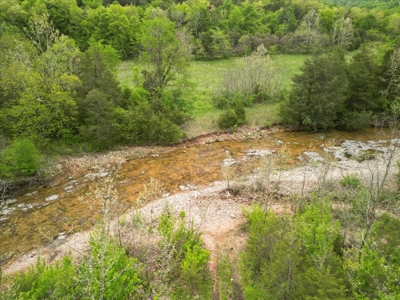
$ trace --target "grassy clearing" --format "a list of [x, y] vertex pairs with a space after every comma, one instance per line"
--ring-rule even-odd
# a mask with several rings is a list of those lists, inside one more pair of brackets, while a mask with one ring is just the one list
[[[256, 128], [274, 124], [280, 122], [279, 114], [279, 110], [280, 102], [275, 102], [271, 103], [256, 104], [249, 108], [246, 108], [247, 122], [244, 126], [250, 128]], [[203, 115], [199, 116], [195, 116], [189, 121], [185, 124], [184, 129], [187, 134], [188, 138], [192, 138], [200, 135], [209, 133], [214, 132], [219, 130], [217, 121], [219, 116], [223, 111], [221, 110], [214, 109]]]
[[[212, 97], [214, 92], [221, 83], [224, 74], [230, 70], [235, 68], [240, 58], [230, 58], [225, 60], [209, 61], [192, 61], [189, 71], [190, 80], [194, 85], [194, 90], [186, 95], [187, 99], [192, 103], [192, 119], [185, 126], [188, 137], [192, 137], [218, 130], [217, 120], [222, 111], [218, 110], [213, 106]], [[257, 127], [274, 124], [280, 121], [278, 114], [279, 108], [279, 103], [275, 102], [258, 104], [246, 109], [247, 117], [248, 121], [246, 126], [251, 127]], [[299, 70], [305, 59], [309, 57], [308, 55], [273, 55], [271, 57], [278, 72], [278, 76], [280, 76], [284, 82], [285, 89], [289, 90], [291, 86], [291, 77], [301, 71]], [[122, 63], [118, 69], [117, 77], [121, 84], [130, 87], [136, 86], [135, 75], [145, 66], [139, 62], [134, 60], [129, 60]]]
[[[195, 94], [200, 96], [206, 94], [211, 95], [218, 87], [222, 80], [223, 75], [228, 71], [236, 67], [237, 62], [241, 58], [228, 58], [230, 59], [211, 61], [192, 61], [189, 71], [190, 80], [195, 84]], [[271, 56], [275, 66], [285, 82], [284, 84], [286, 88], [289, 88], [291, 84], [291, 78], [294, 74], [299, 73], [299, 69], [308, 55], [288, 55], [275, 55]], [[134, 73], [143, 68], [145, 65], [135, 60], [128, 60], [123, 62], [119, 67], [117, 76], [119, 81], [126, 86], [131, 87], [136, 85]]]

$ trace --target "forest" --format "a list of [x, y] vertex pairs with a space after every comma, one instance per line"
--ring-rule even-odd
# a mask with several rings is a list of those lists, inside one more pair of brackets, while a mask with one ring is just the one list
[[[400, 4], [394, 0], [259, 0], [189, 0], [185, 1], [159, 0], [0, 0], [0, 189], [2, 196], [18, 184], [45, 179], [49, 168], [46, 162], [56, 155], [75, 155], [105, 151], [124, 146], [174, 145], [191, 136], [188, 124], [199, 115], [218, 114], [215, 130], [234, 131], [249, 124], [249, 112], [254, 108], [275, 106], [277, 111], [274, 121], [288, 129], [326, 132], [332, 129], [355, 131], [374, 125], [395, 128], [400, 111]], [[0, 297], [7, 299], [215, 299], [259, 299], [397, 299], [400, 294], [400, 222], [398, 216], [398, 187], [386, 188], [387, 173], [376, 179], [372, 169], [370, 181], [349, 174], [331, 186], [323, 186], [304, 197], [292, 198], [293, 215], [277, 215], [262, 204], [271, 196], [265, 181], [252, 190], [260, 201], [245, 211], [246, 223], [243, 229], [247, 236], [246, 244], [235, 266], [228, 256], [218, 257], [218, 272], [213, 278], [208, 268], [210, 253], [201, 242], [201, 234], [187, 224], [185, 213], [172, 218], [166, 210], [156, 224], [147, 223], [138, 216], [120, 226], [127, 232], [124, 241], [109, 234], [110, 209], [114, 195], [109, 186], [100, 187], [96, 197], [105, 201], [105, 211], [90, 240], [91, 250], [77, 262], [68, 257], [52, 266], [39, 261], [26, 272], [5, 279], [7, 288], [1, 289], [2, 277], [0, 268]], [[225, 62], [234, 59], [234, 67], [221, 74], [212, 90], [199, 90], [200, 79], [190, 71], [195, 63]], [[292, 73], [276, 64], [278, 57], [300, 56], [303, 64]], [[136, 245], [133, 235], [141, 230], [151, 236], [155, 244]], [[126, 80], [120, 80], [122, 66], [131, 65]], [[394, 162], [394, 154], [390, 153], [385, 168]], [[243, 188], [236, 193], [249, 193], [248, 187]], [[242, 281], [233, 280], [233, 273], [238, 274]], [[264, 166], [277, 162], [263, 161]]]

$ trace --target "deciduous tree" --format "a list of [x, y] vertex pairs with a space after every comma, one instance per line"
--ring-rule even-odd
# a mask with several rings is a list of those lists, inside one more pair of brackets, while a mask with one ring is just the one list
[[149, 68], [143, 72], [145, 79], [144, 85], [145, 89], [151, 92], [160, 92], [168, 86], [175, 85], [187, 75], [187, 70], [191, 57], [191, 48], [188, 37], [184, 31], [176, 31], [173, 22], [164, 17], [143, 21], [141, 33], [141, 43], [143, 47], [142, 59], [149, 63]]

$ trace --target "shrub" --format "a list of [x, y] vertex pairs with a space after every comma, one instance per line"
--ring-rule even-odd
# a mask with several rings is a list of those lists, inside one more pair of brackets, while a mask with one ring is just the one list
[[47, 265], [43, 262], [39, 258], [35, 266], [30, 267], [27, 272], [18, 274], [14, 277], [10, 291], [0, 296], [7, 296], [11, 299], [105, 299], [138, 299], [140, 295], [142, 287], [142, 282], [139, 276], [140, 267], [138, 268], [136, 259], [126, 255], [125, 249], [121, 248], [113, 241], [105, 239], [97, 240], [92, 238], [91, 243], [92, 250], [90, 255], [84, 257], [80, 263], [75, 267], [69, 257], [64, 257], [62, 262], [57, 261], [54, 265]]
[[339, 222], [334, 222], [326, 199], [316, 199], [316, 204], [307, 205], [302, 213], [297, 213], [294, 217], [288, 216], [277, 216], [273, 212], [265, 211], [258, 205], [245, 212], [248, 222], [248, 238], [241, 256], [241, 274], [245, 299], [345, 299], [346, 289], [339, 259], [334, 250], [334, 245], [339, 233]]
[[75, 271], [70, 258], [65, 257], [62, 262], [56, 262], [55, 265], [47, 265], [43, 262], [39, 258], [35, 266], [30, 267], [26, 273], [21, 273], [15, 276], [11, 287], [10, 294], [11, 298], [22, 299], [73, 299], [75, 293], [74, 289], [75, 285], [74, 281]]
[[218, 125], [220, 129], [227, 129], [232, 128], [236, 125], [237, 125], [238, 118], [234, 110], [233, 109], [229, 109], [222, 113], [218, 120]]
[[90, 242], [91, 246], [91, 254], [83, 259], [81, 263], [77, 266], [78, 274], [77, 278], [79, 294], [78, 298], [85, 299], [133, 299], [139, 295], [142, 288], [142, 282], [139, 276], [140, 269], [137, 263], [137, 259], [127, 255], [125, 249], [121, 248], [115, 241], [108, 239], [100, 234], [100, 237], [93, 235]]
[[240, 93], [236, 93], [232, 94], [227, 94], [223, 96], [217, 97], [216, 96], [213, 100], [215, 106], [220, 109], [225, 109], [230, 107], [234, 107], [237, 105], [242, 105], [246, 107], [250, 107], [253, 105], [254, 99], [255, 98], [253, 95], [247, 96], [247, 97]]
[[156, 112], [152, 109], [151, 105], [147, 102], [144, 102], [137, 106], [127, 109], [117, 108], [114, 112], [117, 125], [118, 124], [121, 140], [126, 143], [145, 144], [155, 143], [165, 145], [176, 143], [178, 141], [183, 137], [183, 132], [175, 122], [171, 119], [169, 114], [160, 111]]
[[173, 255], [170, 273], [170, 284], [174, 285], [172, 299], [210, 299], [211, 291], [211, 277], [207, 266], [210, 254], [207, 250], [203, 248], [200, 238], [201, 234], [195, 231], [192, 225], [188, 229], [185, 223], [185, 215], [182, 211], [179, 219], [172, 216], [169, 213], [165, 212], [161, 215], [158, 230], [162, 238], [161, 245], [168, 245], [173, 251]]
[[215, 92], [217, 100], [216, 106], [221, 107], [226, 101], [228, 105], [236, 102], [237, 95], [240, 95], [240, 101], [244, 102], [245, 106], [250, 106], [255, 102], [262, 102], [274, 98], [279, 94], [283, 87], [283, 79], [279, 75], [271, 59], [266, 53], [267, 51], [263, 44], [260, 44], [254, 53], [241, 59], [237, 63], [237, 68], [228, 70], [223, 76], [222, 83]]
[[33, 142], [28, 139], [15, 140], [15, 141], [1, 153], [0, 176], [4, 179], [9, 179], [14, 180], [20, 177], [31, 176], [37, 172], [41, 165], [42, 157]]
[[221, 114], [218, 120], [218, 125], [220, 129], [229, 129], [244, 124], [246, 120], [246, 114], [243, 103], [239, 103], [235, 105], [234, 109], [229, 109], [225, 111], [225, 112]]
[[361, 186], [361, 182], [357, 175], [355, 174], [349, 174], [345, 176], [340, 180], [340, 184], [344, 187], [351, 188], [355, 189]]
[[347, 86], [347, 79], [345, 71], [345, 63], [344, 56], [338, 52], [325, 55], [316, 55], [312, 58], [306, 60], [301, 68], [302, 74], [296, 74], [293, 78], [293, 85], [287, 102], [282, 106], [280, 112], [282, 120], [292, 126], [305, 128], [312, 131], [325, 130], [335, 127], [339, 114], [344, 110], [345, 93]]

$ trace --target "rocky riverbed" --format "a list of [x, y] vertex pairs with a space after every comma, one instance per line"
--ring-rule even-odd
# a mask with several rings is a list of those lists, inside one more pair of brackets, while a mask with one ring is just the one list
[[[369, 180], [372, 171], [382, 175], [374, 178], [381, 178], [389, 166], [392, 182], [397, 169], [395, 165], [398, 158], [397, 149], [398, 140], [389, 138], [389, 134], [364, 133], [361, 139], [338, 139], [338, 132], [330, 136], [313, 134], [300, 134], [280, 132], [276, 131], [247, 141], [229, 141], [221, 142], [203, 141], [193, 145], [182, 145], [168, 151], [153, 151], [136, 159], [116, 155], [102, 165], [93, 160], [93, 165], [86, 174], [70, 172], [63, 178], [48, 183], [46, 187], [41, 186], [27, 190], [4, 201], [0, 210], [1, 236], [8, 246], [8, 250], [0, 249], [3, 263], [9, 262], [4, 266], [6, 273], [22, 269], [34, 261], [39, 252], [44, 258], [53, 259], [69, 251], [76, 251], [87, 247], [87, 231], [95, 221], [95, 216], [87, 216], [87, 206], [81, 203], [93, 187], [111, 176], [115, 176], [115, 186], [127, 210], [134, 203], [143, 187], [152, 176], [165, 183], [165, 192], [162, 198], [142, 208], [144, 210], [163, 206], [167, 202], [178, 211], [183, 210], [195, 220], [204, 234], [205, 243], [210, 249], [217, 247], [218, 240], [222, 238], [222, 233], [233, 230], [244, 220], [241, 206], [249, 204], [246, 199], [238, 198], [226, 193], [227, 181], [223, 174], [223, 167], [235, 169], [235, 176], [242, 176], [240, 182], [250, 185], [257, 181], [259, 161], [263, 157], [285, 157], [286, 166], [279, 166], [270, 173], [269, 183], [283, 195], [294, 193], [305, 193], [327, 181], [339, 179], [348, 173], [357, 174], [363, 180]], [[277, 211], [289, 209], [281, 203], [271, 203]], [[119, 174], [112, 173], [114, 165], [120, 165]], [[243, 175], [239, 170], [247, 170], [247, 175]], [[27, 243], [28, 247], [22, 247], [20, 243]], [[66, 169], [68, 165], [63, 163], [62, 168]]]

